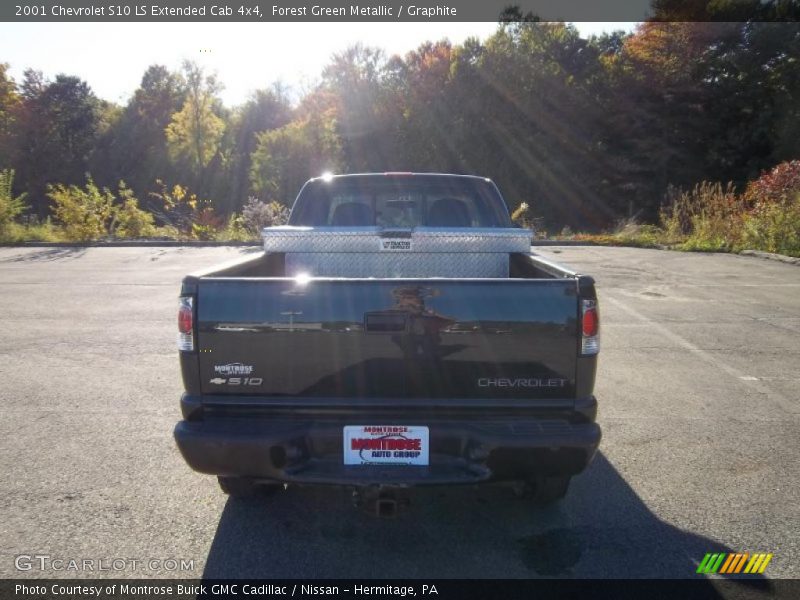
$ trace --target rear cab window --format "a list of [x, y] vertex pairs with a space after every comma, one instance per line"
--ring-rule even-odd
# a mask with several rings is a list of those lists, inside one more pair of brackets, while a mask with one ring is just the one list
[[329, 180], [317, 179], [309, 181], [299, 193], [288, 224], [300, 226], [410, 228], [421, 226], [440, 227], [511, 227], [505, 202], [492, 182], [476, 177], [421, 175], [394, 176], [388, 175], [340, 176]]

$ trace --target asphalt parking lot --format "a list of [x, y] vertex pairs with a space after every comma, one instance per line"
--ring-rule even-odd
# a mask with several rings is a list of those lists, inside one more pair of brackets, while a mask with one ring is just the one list
[[[175, 347], [178, 286], [183, 275], [254, 250], [225, 248], [0, 248], [0, 463], [3, 515], [0, 525], [0, 577], [88, 576], [87, 572], [15, 569], [17, 555], [46, 555], [53, 559], [133, 559], [141, 562], [99, 573], [111, 577], [549, 577], [690, 577], [706, 552], [772, 552], [767, 577], [800, 578], [800, 267], [751, 257], [595, 247], [548, 247], [537, 251], [596, 277], [602, 313], [602, 348], [596, 389], [604, 438], [592, 467], [574, 481], [567, 499], [558, 507], [535, 511], [505, 488], [432, 489], [415, 493], [410, 507], [393, 520], [379, 520], [353, 508], [345, 490], [291, 487], [276, 497], [254, 501], [228, 500], [212, 478], [188, 470], [171, 439], [181, 390]], [[167, 559], [193, 561], [191, 570], [173, 571]]]

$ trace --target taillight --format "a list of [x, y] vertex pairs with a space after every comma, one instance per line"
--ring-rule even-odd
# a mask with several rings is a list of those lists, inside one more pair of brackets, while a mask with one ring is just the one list
[[582, 333], [581, 354], [586, 355], [596, 355], [599, 351], [599, 317], [596, 300], [590, 299], [582, 299], [581, 302], [582, 315], [581, 320]]
[[179, 300], [178, 323], [179, 332], [178, 341], [178, 348], [182, 351], [194, 351], [193, 322], [193, 298], [190, 296], [182, 296]]

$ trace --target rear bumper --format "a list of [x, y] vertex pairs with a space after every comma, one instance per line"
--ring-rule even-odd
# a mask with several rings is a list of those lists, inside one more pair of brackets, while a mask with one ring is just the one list
[[[250, 477], [257, 480], [315, 484], [412, 486], [417, 485], [462, 484], [521, 479], [537, 475], [577, 474], [587, 466], [596, 452], [601, 436], [600, 428], [595, 422], [571, 422], [551, 417], [460, 415], [456, 418], [445, 415], [411, 415], [362, 414], [354, 416], [304, 414], [298, 418], [283, 416], [252, 418], [230, 418], [214, 417], [199, 421], [180, 421], [173, 432], [178, 446], [188, 465], [198, 472], [217, 475]], [[394, 425], [426, 425], [430, 433], [430, 464], [426, 466], [347, 466], [343, 464], [343, 426], [357, 424]]]

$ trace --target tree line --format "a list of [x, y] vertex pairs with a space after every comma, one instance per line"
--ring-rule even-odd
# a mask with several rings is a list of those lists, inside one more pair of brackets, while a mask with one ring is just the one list
[[498, 24], [496, 32], [484, 41], [472, 38], [455, 45], [446, 40], [425, 43], [403, 56], [387, 56], [379, 49], [357, 44], [331, 57], [316, 85], [295, 102], [281, 85], [255, 91], [244, 105], [229, 108], [220, 100], [221, 80], [189, 61], [177, 72], [160, 65], [149, 66], [127, 104], [120, 105], [96, 97], [88, 82], [64, 73], [50, 80], [29, 69], [18, 82], [9, 77], [8, 65], [0, 64], [0, 169], [14, 170], [13, 195], [24, 195], [28, 218], [47, 219], [59, 206], [55, 197], [74, 186], [120, 189], [123, 203], [134, 197], [157, 225], [170, 220], [169, 206], [179, 204], [205, 228], [221, 227], [257, 200], [289, 205], [304, 181], [323, 172], [428, 171], [481, 174], [492, 178], [503, 191], [512, 210], [524, 202], [543, 228], [601, 230], [626, 217], [655, 223], [666, 197], [677, 189], [689, 189], [702, 180], [729, 182], [740, 188], [766, 170], [800, 156], [800, 30], [798, 23], [645, 21], [632, 33], [615, 32], [583, 39], [572, 25], [515, 18]]

